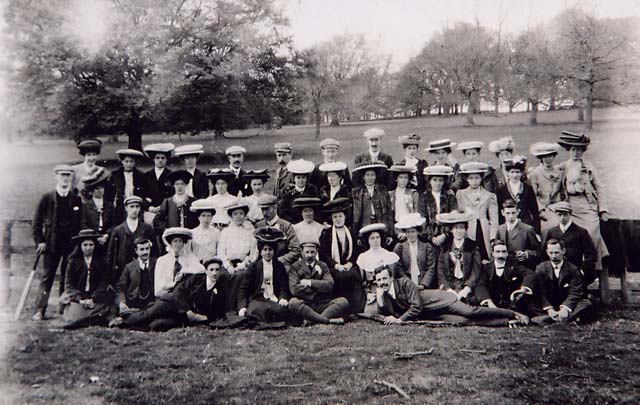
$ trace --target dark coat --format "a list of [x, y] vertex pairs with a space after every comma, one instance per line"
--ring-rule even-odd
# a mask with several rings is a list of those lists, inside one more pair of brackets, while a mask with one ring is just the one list
[[[559, 226], [552, 227], [546, 233], [542, 247], [546, 246], [546, 241], [550, 239], [555, 239], [563, 241], [565, 249], [565, 258], [586, 273], [594, 273], [597, 260], [597, 251], [593, 240], [586, 229], [577, 225], [573, 221], [565, 233], [562, 232]], [[546, 257], [546, 252], [543, 252], [543, 257]]]
[[[354, 166], [356, 167], [362, 164], [368, 163], [372, 163], [371, 156], [368, 151], [361, 154], [356, 155], [354, 162]], [[393, 159], [391, 156], [381, 151], [380, 150], [378, 157], [378, 161], [383, 162], [388, 169], [394, 164]], [[392, 185], [393, 178], [387, 172], [383, 178], [377, 180], [380, 184], [384, 184], [389, 189]], [[353, 187], [358, 187], [363, 184], [362, 175], [355, 173], [352, 179]]]
[[[351, 201], [352, 197], [351, 188], [344, 184], [339, 187], [338, 191], [334, 197], [334, 199], [339, 198], [346, 198]], [[320, 188], [319, 195], [323, 205], [324, 204], [331, 201], [330, 196], [330, 186], [325, 185]], [[351, 224], [353, 220], [353, 207], [350, 207], [345, 214], [346, 214], [346, 224]], [[331, 214], [323, 214], [322, 218], [323, 222], [331, 223]]]
[[[286, 266], [290, 266], [300, 258], [301, 254], [301, 246], [294, 229], [291, 223], [279, 217], [274, 226], [285, 234], [286, 240], [278, 246], [278, 257], [282, 259]], [[267, 226], [267, 221], [263, 219], [255, 224], [256, 229]]]
[[190, 207], [194, 200], [194, 199], [188, 196], [184, 205], [179, 209], [173, 199], [173, 197], [169, 197], [164, 200], [160, 206], [158, 211], [154, 217], [153, 224], [154, 232], [160, 237], [166, 229], [172, 227], [184, 227], [192, 229], [198, 226], [198, 219], [195, 213], [190, 211]]
[[[119, 302], [125, 302], [129, 307], [142, 308], [154, 300], [154, 276], [156, 259], [151, 257], [148, 262], [148, 269], [144, 273], [137, 258], [128, 263], [122, 272], [117, 285], [117, 291]], [[141, 277], [147, 277], [149, 289], [148, 297], [145, 299], [140, 298], [140, 291]]]
[[[332, 228], [323, 229], [320, 235], [319, 241], [320, 245], [319, 254], [320, 261], [326, 263], [330, 270], [334, 281], [334, 295], [352, 298], [355, 289], [362, 289], [362, 275], [360, 270], [356, 263], [356, 260], [360, 251], [357, 241], [357, 236], [347, 226], [347, 231], [351, 235], [353, 246], [352, 247], [352, 254], [348, 258], [348, 250], [344, 246], [341, 253], [340, 264], [333, 259], [331, 252], [332, 240]], [[337, 264], [346, 265], [348, 262], [352, 265], [351, 269], [343, 271], [339, 271], [335, 268]], [[358, 302], [354, 306], [359, 307]]]
[[[247, 308], [250, 300], [256, 297], [262, 297], [262, 286], [264, 274], [263, 262], [260, 258], [256, 261], [251, 263], [243, 275], [243, 279], [240, 287], [238, 291], [238, 308]], [[288, 277], [287, 272], [282, 264], [276, 260], [272, 260], [273, 270], [273, 285], [274, 295], [279, 299], [289, 300], [292, 296], [289, 290]]]
[[[72, 301], [78, 301], [82, 299], [92, 299], [97, 303], [105, 303], [106, 299], [106, 289], [109, 283], [109, 270], [106, 262], [103, 257], [95, 256], [92, 258], [91, 269], [90, 273], [81, 253], [68, 258], [69, 260], [66, 271], [65, 284], [65, 294], [69, 296]], [[86, 289], [87, 278], [89, 278], [89, 290]]]
[[557, 310], [562, 304], [572, 310], [573, 310], [578, 302], [584, 297], [584, 291], [582, 277], [578, 268], [567, 260], [565, 259], [560, 271], [558, 280], [554, 281], [554, 271], [550, 261], [546, 261], [538, 265], [536, 269], [540, 294], [540, 299], [542, 308], [552, 307]]
[[[443, 232], [442, 226], [437, 224], [436, 221], [437, 209], [436, 202], [431, 191], [427, 191], [419, 194], [418, 205], [418, 211], [422, 217], [426, 218], [426, 222], [424, 236], [427, 239], [440, 234]], [[441, 213], [447, 213], [458, 209], [458, 203], [454, 192], [450, 190], [443, 190], [440, 195], [440, 203]]]
[[[92, 198], [88, 198], [82, 207], [81, 214], [81, 229], [91, 229], [102, 234], [106, 233], [110, 233], [115, 223], [114, 219], [115, 217], [115, 210], [113, 204], [105, 199], [103, 201], [103, 206], [102, 213], [99, 212]], [[100, 215], [102, 215], [103, 226], [99, 230], [99, 225]]]
[[[185, 275], [168, 295], [174, 299], [177, 305], [179, 312], [184, 313], [190, 310], [201, 315], [206, 315], [209, 321], [213, 321], [224, 318], [227, 311], [226, 305], [227, 299], [226, 295], [229, 281], [229, 274], [224, 270], [218, 277], [216, 283], [212, 289], [208, 291], [206, 281], [207, 277], [205, 273], [191, 274]], [[166, 299], [164, 296], [160, 299]]]
[[[433, 288], [437, 277], [436, 269], [437, 259], [433, 248], [430, 243], [419, 241], [417, 243], [417, 259], [419, 271], [419, 284], [422, 285], [426, 288]], [[396, 277], [403, 275], [411, 280], [410, 267], [410, 252], [409, 241], [404, 241], [406, 242], [396, 244], [396, 245], [393, 251], [401, 258], [396, 268], [397, 273]]]
[[72, 247], [72, 237], [79, 233], [81, 222], [81, 198], [70, 192], [66, 201], [66, 207], [59, 208], [69, 210], [69, 215], [71, 219], [68, 229], [64, 230], [60, 229], [60, 225], [56, 215], [59, 200], [57, 192], [54, 190], [43, 195], [40, 200], [36, 209], [32, 224], [32, 231], [35, 244], [46, 243], [46, 251], [51, 252], [56, 252], [56, 241], [59, 237], [61, 243], [65, 246], [66, 251], [61, 253], [68, 254]]
[[290, 184], [284, 187], [278, 197], [278, 201], [277, 206], [278, 216], [294, 224], [296, 224], [302, 220], [302, 217], [299, 209], [292, 206], [295, 199], [303, 197], [319, 197], [316, 186], [308, 183], [302, 192], [298, 192], [295, 188], [294, 184]]
[[279, 166], [275, 171], [273, 178], [273, 185], [271, 189], [274, 196], [279, 197], [283, 189], [290, 184], [293, 183], [293, 174], [287, 170], [286, 166], [282, 167]]
[[[316, 165], [310, 177], [310, 182], [315, 185], [321, 190], [324, 186], [329, 187], [327, 177], [327, 173], [319, 170], [319, 166], [324, 163], [323, 162], [316, 164]], [[344, 170], [344, 174], [342, 178], [342, 186], [346, 186], [350, 191], [353, 185], [352, 180], [351, 174], [348, 168]]]
[[500, 186], [497, 191], [497, 195], [499, 210], [499, 220], [500, 224], [504, 224], [505, 220], [502, 214], [502, 208], [505, 201], [509, 199], [513, 199], [520, 210], [520, 214], [519, 218], [526, 224], [533, 226], [535, 231], [539, 236], [541, 233], [541, 229], [538, 204], [534, 189], [528, 184], [523, 182], [522, 191], [514, 197], [509, 190], [508, 185]]
[[391, 205], [390, 198], [386, 187], [376, 184], [374, 190], [373, 196], [369, 196], [366, 186], [357, 187], [352, 190], [353, 212], [353, 229], [359, 229], [364, 226], [371, 224], [371, 204], [373, 204], [377, 221], [386, 225], [388, 233], [394, 229], [393, 207]]
[[358, 237], [347, 225], [346, 227], [351, 236], [353, 245], [352, 247], [352, 254], [350, 258], [347, 257], [348, 251], [343, 246], [343, 251], [341, 255], [341, 263], [336, 263], [332, 257], [331, 251], [332, 241], [332, 228], [323, 229], [320, 235], [319, 240], [320, 247], [319, 250], [319, 260], [327, 264], [330, 269], [334, 268], [336, 264], [341, 264], [352, 263], [355, 267], [356, 260], [359, 253], [359, 248], [357, 244]]
[[541, 247], [540, 242], [532, 226], [526, 224], [521, 221], [519, 221], [511, 232], [507, 232], [507, 227], [506, 223], [499, 225], [498, 229], [497, 238], [506, 242], [508, 251], [511, 256], [514, 256], [516, 251], [527, 251], [529, 258], [524, 264], [528, 267], [533, 270], [540, 261], [541, 253]]
[[174, 189], [169, 179], [169, 175], [172, 171], [167, 168], [164, 169], [160, 177], [156, 179], [155, 168], [151, 168], [150, 170], [144, 173], [144, 175], [147, 185], [147, 196], [150, 200], [150, 205], [156, 207], [160, 205], [165, 198], [171, 197], [174, 193]]
[[[427, 183], [426, 178], [423, 173], [424, 169], [428, 166], [428, 162], [423, 159], [418, 159], [418, 163], [416, 167], [415, 179], [416, 183], [412, 186], [419, 192], [424, 192], [427, 188]], [[400, 165], [406, 165], [406, 159], [402, 159], [401, 161], [396, 164]]]
[[[118, 281], [123, 270], [127, 264], [136, 258], [135, 247], [135, 240], [140, 237], [146, 238], [154, 242], [155, 238], [152, 226], [139, 219], [138, 226], [135, 232], [132, 233], [128, 227], [126, 221], [113, 228], [109, 241], [107, 257], [108, 259], [112, 277], [109, 282], [113, 284]], [[155, 242], [152, 251], [152, 255], [157, 257], [157, 247]]]
[[[303, 259], [300, 259], [293, 264], [289, 270], [289, 288], [293, 296], [301, 299], [306, 302], [312, 302], [316, 303], [330, 301], [333, 297], [332, 291], [334, 287], [334, 280], [327, 265], [319, 260], [314, 264], [320, 266], [321, 270], [321, 275], [316, 271], [312, 271]], [[300, 281], [306, 279], [312, 280], [310, 287], [300, 285]]]
[[250, 186], [250, 181], [245, 178], [245, 172], [242, 168], [238, 174], [229, 182], [228, 188], [228, 192], [233, 195], [237, 196], [240, 191], [245, 198], [246, 197], [252, 195], [253, 193]]
[[396, 279], [392, 279], [396, 297], [394, 300], [389, 294], [384, 294], [382, 306], [377, 307], [382, 315], [390, 315], [400, 319], [402, 321], [412, 321], [418, 318], [422, 311], [422, 303], [419, 288], [408, 278], [403, 277]]
[[[480, 278], [481, 270], [481, 259], [479, 251], [475, 242], [466, 237], [461, 248], [462, 256], [462, 264], [463, 282], [464, 286], [468, 286], [473, 290], [476, 286]], [[437, 276], [438, 284], [441, 288], [446, 290], [453, 287], [452, 281], [454, 280], [455, 265], [452, 263], [449, 255], [453, 246], [453, 238], [450, 236], [443, 244], [438, 258], [437, 271]]]
[[209, 181], [205, 173], [200, 170], [196, 168], [194, 172], [192, 183], [192, 188], [195, 200], [206, 198], [210, 195], [209, 188]]
[[526, 286], [535, 293], [536, 289], [536, 274], [531, 270], [508, 258], [501, 278], [495, 274], [495, 266], [493, 260], [488, 263], [482, 265], [482, 273], [474, 294], [482, 304], [483, 300], [491, 299], [496, 306], [503, 308], [509, 308], [511, 302], [510, 297], [512, 292]]
[[[116, 223], [118, 223], [125, 219], [125, 212], [123, 204], [125, 196], [125, 188], [124, 169], [121, 167], [111, 173], [110, 181], [115, 191], [115, 196], [114, 205], [117, 214]], [[138, 169], [134, 167], [133, 172], [133, 184], [134, 182], [133, 194], [143, 199], [147, 203], [149, 202], [147, 192], [147, 183], [146, 178], [142, 172]]]

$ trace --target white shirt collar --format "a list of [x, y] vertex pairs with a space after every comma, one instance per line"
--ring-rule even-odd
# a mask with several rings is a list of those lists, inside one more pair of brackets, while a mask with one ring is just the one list
[[162, 174], [166, 168], [162, 168], [160, 169], [154, 166], [154, 171], [157, 179], [158, 178], [162, 175]]
[[388, 291], [389, 296], [390, 296], [394, 299], [396, 299], [396, 294], [393, 280], [392, 279], [390, 287]]
[[562, 232], [565, 233], [572, 224], [572, 220], [569, 220], [569, 221], [566, 226], [565, 224], [564, 227], [560, 222], [559, 226]]
[[131, 232], [135, 232], [137, 230], [139, 219], [135, 220], [132, 220], [127, 217], [126, 222], [127, 225]]
[[495, 274], [500, 277], [504, 272], [505, 266], [506, 268], [506, 263], [505, 263], [501, 266], [498, 265], [497, 262], [494, 262], [494, 264]]
[[97, 208], [102, 208], [102, 207], [104, 203], [104, 198], [102, 198], [92, 197], [92, 199]]
[[271, 221], [266, 221], [268, 225], [273, 226], [277, 224], [280, 216], [276, 215], [275, 216]]
[[60, 196], [65, 197], [69, 194], [70, 188], [63, 188], [59, 186], [56, 186], [56, 191]]
[[518, 224], [520, 221], [518, 218], [513, 224], [506, 222], [507, 229], [509, 232], [513, 230]]
[[217, 290], [214, 288], [215, 284], [215, 283], [211, 281], [209, 277], [207, 275], [206, 280], [206, 287], [207, 291], [210, 291], [212, 289], [215, 291], [213, 292], [217, 294]]
[[92, 261], [92, 256], [89, 257], [83, 256], [86, 264], [88, 268], [89, 266], [90, 268]]
[[146, 263], [144, 262], [139, 258], [138, 259], [139, 265], [141, 269], [144, 269], [145, 265], [148, 266], [149, 266], [149, 261], [148, 259]]
[[556, 278], [559, 278], [560, 271], [563, 265], [564, 261], [559, 262], [561, 263], [556, 264], [552, 262], [551, 263], [554, 273]]
[[459, 249], [462, 248], [462, 247], [464, 243], [464, 239], [463, 239], [459, 241], [455, 239], [453, 239], [453, 243], [452, 244], [454, 247]]

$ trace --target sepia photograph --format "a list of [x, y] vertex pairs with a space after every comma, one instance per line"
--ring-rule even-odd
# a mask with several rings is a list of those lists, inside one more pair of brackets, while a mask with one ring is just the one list
[[640, 0], [0, 0], [0, 404], [640, 404], [640, 325], [640, 113]]

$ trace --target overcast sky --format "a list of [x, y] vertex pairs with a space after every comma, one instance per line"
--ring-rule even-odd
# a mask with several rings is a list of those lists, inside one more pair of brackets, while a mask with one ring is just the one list
[[290, 18], [291, 32], [296, 46], [303, 48], [328, 39], [337, 34], [350, 33], [364, 33], [371, 42], [378, 47], [376, 51], [387, 54], [392, 54], [394, 67], [398, 68], [410, 58], [418, 53], [433, 32], [440, 30], [443, 26], [459, 21], [473, 22], [477, 17], [483, 25], [496, 29], [501, 15], [504, 20], [504, 29], [513, 32], [518, 32], [527, 27], [550, 20], [567, 6], [578, 3], [602, 17], [640, 16], [640, 0], [573, 1], [545, 0], [399, 0], [282, 0], [286, 15]]

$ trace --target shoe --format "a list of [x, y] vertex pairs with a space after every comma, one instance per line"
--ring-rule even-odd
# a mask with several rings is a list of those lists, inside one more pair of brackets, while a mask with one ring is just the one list
[[123, 324], [123, 320], [124, 321], [122, 317], [116, 317], [109, 322], [108, 326], [111, 327], [118, 327]]
[[528, 325], [530, 322], [530, 318], [527, 316], [518, 312], [515, 312], [515, 320], [517, 320], [520, 324], [524, 325]]
[[44, 314], [42, 311], [36, 311], [38, 312], [34, 313], [31, 319], [33, 320], [31, 321], [42, 321], [45, 319]]
[[345, 323], [344, 318], [331, 318], [330, 320], [329, 318], [329, 323], [335, 325], [342, 325]]

